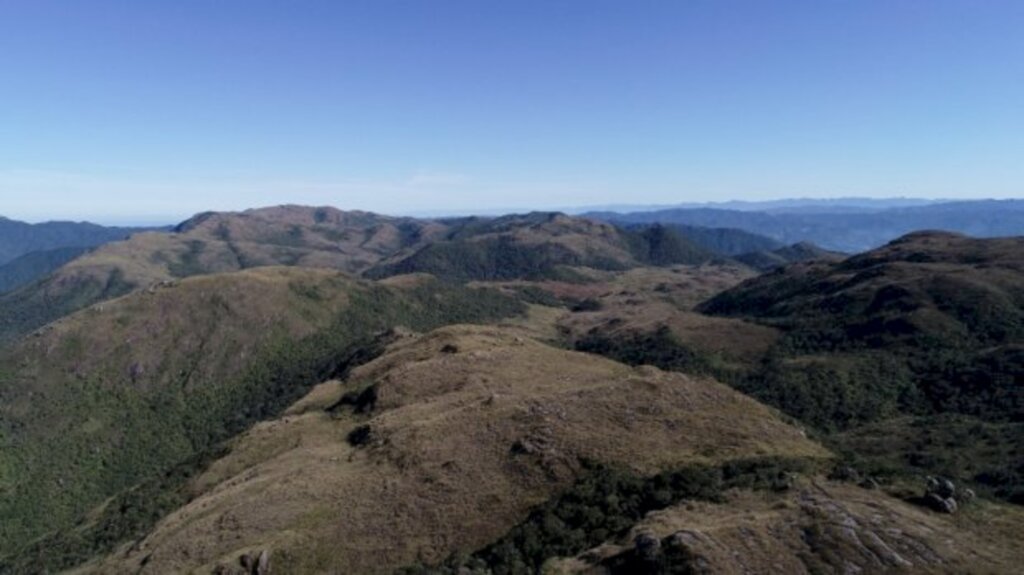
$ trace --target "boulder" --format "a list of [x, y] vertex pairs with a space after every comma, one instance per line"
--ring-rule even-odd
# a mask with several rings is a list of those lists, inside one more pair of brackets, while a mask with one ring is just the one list
[[941, 513], [954, 514], [958, 509], [958, 505], [955, 499], [951, 498], [944, 498], [935, 493], [928, 493], [925, 497], [925, 501], [929, 508]]
[[270, 567], [269, 552], [265, 549], [260, 552], [253, 571], [253, 575], [269, 575], [270, 571]]
[[860, 487], [865, 489], [872, 490], [878, 489], [880, 486], [877, 480], [871, 477], [867, 477], [859, 483]]
[[636, 536], [634, 540], [634, 551], [639, 559], [650, 562], [656, 561], [660, 551], [660, 540], [652, 535], [645, 533], [641, 533]]
[[951, 480], [944, 478], [929, 477], [926, 490], [926, 494], [934, 494], [943, 499], [955, 498], [956, 492], [955, 484]]

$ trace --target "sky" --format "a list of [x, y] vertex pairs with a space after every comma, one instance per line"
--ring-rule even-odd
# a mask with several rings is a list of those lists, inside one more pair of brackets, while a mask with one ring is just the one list
[[810, 197], [1008, 198], [1024, 196], [1024, 3], [1019, 0], [745, 0], [577, 0], [435, 0], [411, 1], [191, 0], [0, 0], [0, 215], [31, 221], [69, 219], [131, 224], [175, 221], [197, 212], [293, 203], [404, 213]]

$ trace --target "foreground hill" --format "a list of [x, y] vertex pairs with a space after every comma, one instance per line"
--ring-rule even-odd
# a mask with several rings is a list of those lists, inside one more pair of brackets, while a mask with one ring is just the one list
[[[373, 355], [377, 333], [399, 324], [422, 330], [454, 322], [492, 321], [523, 312], [522, 305], [494, 292], [442, 285], [426, 278], [394, 286], [364, 283], [335, 271], [292, 268], [265, 268], [187, 279], [90, 307], [48, 326], [0, 353], [0, 517], [0, 557], [16, 554], [25, 565], [67, 567], [142, 529], [179, 501], [165, 494], [163, 483], [208, 461], [218, 444], [262, 419], [274, 417], [316, 384]], [[91, 508], [113, 496], [121, 497], [99, 513], [106, 521], [100, 531], [53, 532], [78, 523]], [[29, 540], [51, 532], [34, 550], [23, 550]]]
[[239, 565], [239, 556], [267, 550], [273, 562], [288, 573], [388, 573], [404, 565], [440, 562], [453, 552], [471, 552], [498, 539], [526, 518], [531, 508], [566, 490], [598, 464], [621, 465], [643, 477], [698, 464], [717, 466], [732, 461], [773, 456], [819, 459], [828, 454], [764, 407], [714, 381], [645, 368], [635, 369], [604, 359], [549, 347], [507, 328], [459, 326], [399, 339], [379, 358], [352, 371], [344, 382], [327, 382], [293, 405], [283, 417], [258, 425], [232, 443], [230, 453], [190, 483], [191, 501], [159, 523], [149, 535], [86, 570], [107, 573], [210, 572]]
[[779, 573], [800, 574], [857, 572], [872, 573], [908, 572], [917, 573], [1015, 573], [1024, 555], [1016, 542], [1024, 533], [1024, 509], [981, 505], [955, 520], [894, 499], [878, 491], [814, 478], [782, 492], [734, 490], [718, 503], [690, 502], [652, 513], [623, 536], [550, 566], [551, 572], [599, 575], [626, 575], [642, 573]]

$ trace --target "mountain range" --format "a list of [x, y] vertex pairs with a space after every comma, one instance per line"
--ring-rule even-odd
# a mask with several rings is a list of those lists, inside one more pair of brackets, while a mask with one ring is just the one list
[[[1024, 555], [1024, 296], [1024, 240], [916, 230], [854, 255], [834, 251], [847, 229], [836, 226], [833, 242], [787, 241], [743, 228], [663, 221], [601, 220], [549, 213], [425, 220], [317, 207], [281, 206], [236, 212], [202, 213], [168, 230], [134, 230], [127, 238], [52, 255], [53, 270], [0, 296], [0, 573], [370, 573], [1015, 572]], [[954, 208], [936, 204], [891, 209], [951, 214]]]
[[1024, 200], [984, 200], [971, 201], [924, 203], [917, 205], [911, 202], [890, 205], [883, 203], [805, 203], [796, 201], [744, 206], [740, 209], [726, 209], [722, 207], [671, 208], [651, 211], [621, 212], [592, 212], [583, 214], [588, 217], [625, 224], [646, 223], [678, 224], [716, 228], [733, 228], [765, 236], [786, 244], [810, 242], [829, 250], [852, 253], [873, 249], [910, 232], [924, 230], [940, 230], [962, 233], [977, 237], [998, 237], [1024, 234]]

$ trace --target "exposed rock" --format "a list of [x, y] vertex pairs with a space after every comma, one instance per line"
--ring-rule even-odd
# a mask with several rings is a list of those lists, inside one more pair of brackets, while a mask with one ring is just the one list
[[846, 481], [856, 482], [860, 480], [860, 474], [853, 468], [849, 466], [840, 466], [835, 468], [829, 476], [831, 480]]
[[972, 501], [976, 498], [976, 494], [973, 490], [968, 488], [961, 491], [957, 498], [963, 505]]
[[860, 487], [871, 490], [878, 489], [880, 486], [877, 480], [873, 478], [869, 477], [861, 481], [859, 484]]
[[954, 498], [944, 498], [935, 493], [928, 493], [925, 497], [925, 501], [928, 507], [938, 512], [952, 514], [956, 512], [959, 506]]
[[348, 435], [347, 440], [351, 446], [357, 447], [369, 444], [373, 439], [373, 433], [371, 427], [366, 424], [355, 427]]
[[772, 482], [772, 489], [776, 491], [785, 491], [793, 488], [796, 484], [797, 475], [789, 472], [784, 473], [780, 473]]
[[261, 551], [257, 560], [255, 568], [253, 572], [254, 575], [269, 575], [270, 571], [270, 567], [269, 552], [265, 549]]
[[944, 478], [929, 477], [927, 485], [926, 494], [934, 494], [941, 498], [946, 499], [955, 497], [956, 493], [956, 489], [954, 484], [951, 480]]
[[634, 538], [634, 549], [637, 557], [641, 560], [651, 562], [656, 561], [660, 550], [660, 540], [652, 535], [647, 533], [641, 533]]

